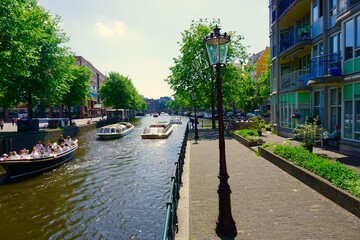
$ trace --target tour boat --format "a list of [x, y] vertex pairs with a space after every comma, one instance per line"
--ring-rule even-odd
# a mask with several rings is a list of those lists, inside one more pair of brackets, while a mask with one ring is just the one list
[[174, 116], [176, 117], [172, 117], [170, 120], [170, 124], [182, 124], [182, 120], [181, 117], [180, 117]]
[[134, 126], [131, 123], [127, 122], [120, 122], [118, 123], [109, 125], [99, 128], [99, 129], [97, 134], [100, 139], [102, 139], [106, 140], [119, 138], [126, 135], [127, 134], [134, 130]]
[[72, 141], [72, 143], [68, 150], [60, 153], [51, 154], [47, 156], [36, 158], [30, 158], [32, 157], [21, 159], [8, 159], [0, 158], [0, 165], [5, 169], [7, 176], [11, 179], [24, 177], [46, 172], [51, 170], [69, 161], [73, 158], [75, 152], [78, 147], [77, 140], [76, 141]]
[[172, 133], [173, 127], [169, 122], [160, 122], [153, 124], [148, 127], [145, 128], [143, 134], [141, 135], [142, 139], [162, 139], [166, 138]]

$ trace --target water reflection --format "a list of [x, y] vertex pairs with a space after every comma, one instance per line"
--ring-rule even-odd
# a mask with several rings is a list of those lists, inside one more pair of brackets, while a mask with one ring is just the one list
[[173, 133], [166, 139], [141, 139], [141, 134], [145, 126], [157, 121], [169, 120], [171, 116], [161, 116], [157, 118], [148, 116], [137, 119], [133, 122], [135, 127], [134, 131], [123, 138], [107, 141], [98, 141], [95, 129], [78, 135], [79, 147], [72, 161], [53, 171], [25, 181], [11, 184], [0, 185], [0, 239], [131, 239], [159, 239], [162, 233], [165, 214], [165, 205], [168, 195], [170, 180], [179, 149], [185, 130], [185, 124], [175, 126]]

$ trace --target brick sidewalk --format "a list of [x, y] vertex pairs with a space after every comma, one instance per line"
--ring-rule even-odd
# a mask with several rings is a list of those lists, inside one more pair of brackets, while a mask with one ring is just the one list
[[[232, 215], [237, 225], [238, 239], [360, 239], [360, 222], [358, 218], [305, 185], [266, 160], [258, 156], [252, 151], [233, 139], [227, 138], [226, 143], [226, 156], [228, 172], [230, 176], [229, 183], [232, 190], [231, 198], [232, 206]], [[177, 239], [218, 239], [215, 233], [215, 229], [218, 212], [218, 197], [217, 193], [219, 165], [217, 130], [200, 129], [199, 133], [200, 139], [198, 144], [193, 144], [193, 141], [189, 140], [189, 153], [185, 163], [189, 165], [189, 185], [182, 188], [188, 188], [188, 216], [183, 215], [179, 216], [179, 232]], [[182, 221], [182, 219], [188, 217], [189, 223]], [[179, 209], [183, 206], [181, 197]], [[188, 227], [188, 234], [181, 231], [186, 231]]]

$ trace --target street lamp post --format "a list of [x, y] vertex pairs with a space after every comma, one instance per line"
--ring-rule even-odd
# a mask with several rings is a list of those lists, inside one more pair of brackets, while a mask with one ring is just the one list
[[220, 29], [216, 26], [213, 33], [205, 37], [205, 41], [211, 65], [216, 68], [216, 84], [218, 103], [217, 108], [218, 112], [219, 150], [219, 162], [220, 168], [218, 177], [220, 182], [218, 187], [219, 205], [219, 213], [216, 225], [216, 232], [219, 237], [230, 238], [235, 238], [237, 234], [236, 224], [232, 216], [231, 209], [231, 201], [230, 197], [231, 191], [228, 181], [229, 176], [227, 172], [225, 150], [224, 127], [222, 105], [222, 81], [220, 71], [222, 66], [225, 66], [228, 47], [228, 43], [230, 42], [230, 36], [225, 33], [220, 35]]
[[195, 140], [195, 144], [199, 143], [197, 142], [199, 138], [198, 133], [198, 129], [197, 122], [198, 124], [197, 113], [196, 98], [196, 93], [194, 93], [193, 92], [192, 97], [194, 103], [194, 107], [195, 121], [195, 134], [194, 138]]

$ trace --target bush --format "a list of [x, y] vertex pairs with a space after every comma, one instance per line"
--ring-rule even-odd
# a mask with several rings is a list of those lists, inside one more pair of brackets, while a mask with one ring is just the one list
[[240, 129], [242, 130], [237, 130], [234, 132], [248, 140], [249, 141], [254, 142], [258, 142], [260, 139], [258, 133], [258, 131], [253, 129]]
[[360, 198], [360, 175], [354, 170], [350, 169], [343, 164], [342, 163], [333, 161], [316, 155], [299, 146], [288, 146], [277, 144], [264, 144], [263, 147], [288, 160], [299, 166], [300, 166], [312, 172], [329, 181], [338, 187], [348, 191], [356, 197]]

